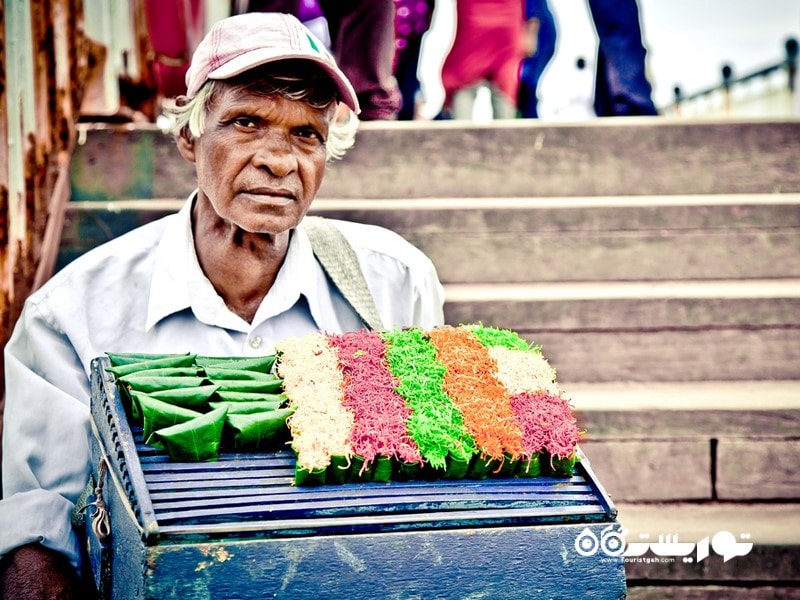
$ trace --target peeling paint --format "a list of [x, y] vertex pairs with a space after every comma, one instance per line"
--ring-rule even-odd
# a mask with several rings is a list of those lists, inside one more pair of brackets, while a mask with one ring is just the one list
[[492, 598], [491, 592], [487, 591], [477, 591], [479, 592], [474, 592], [470, 594], [463, 597], [463, 600], [481, 600], [485, 598]]
[[195, 569], [195, 572], [199, 572], [217, 564], [223, 563], [232, 559], [235, 555], [227, 550], [226, 548], [219, 546], [201, 546], [199, 549], [200, 553], [207, 557], [211, 557], [211, 560], [200, 561]]
[[423, 560], [428, 562], [433, 565], [438, 565], [442, 564], [443, 560], [441, 553], [434, 543], [426, 542], [421, 545], [421, 549], [414, 555], [414, 560]]
[[[83, 4], [75, 0], [52, 0], [44, 3], [25, 0], [0, 5], [0, 60], [0, 185], [2, 192], [0, 227], [0, 272], [3, 318], [0, 324], [0, 343], [6, 343], [26, 297], [33, 290], [35, 273], [44, 256], [58, 248], [53, 244], [42, 246], [51, 213], [62, 209], [51, 205], [58, 169], [67, 163], [83, 90]], [[0, 364], [0, 387], [3, 379]], [[66, 71], [73, 76], [64, 77]]]
[[285, 591], [298, 573], [300, 565], [306, 552], [298, 548], [287, 547], [283, 557], [287, 561], [287, 566], [282, 576], [280, 590]]
[[564, 566], [568, 565], [570, 561], [569, 557], [569, 553], [567, 548], [565, 544], [562, 543], [560, 553], [562, 559], [562, 563]]
[[334, 545], [337, 556], [347, 565], [351, 567], [354, 572], [363, 572], [367, 569], [365, 562], [354, 554], [341, 542], [337, 541]]

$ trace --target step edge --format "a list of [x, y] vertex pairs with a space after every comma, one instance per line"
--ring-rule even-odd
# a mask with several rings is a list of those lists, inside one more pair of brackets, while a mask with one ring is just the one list
[[[492, 197], [370, 198], [350, 199], [346, 198], [318, 197], [310, 209], [315, 212], [323, 212], [327, 210], [368, 210], [378, 212], [406, 209], [421, 210], [513, 209], [547, 210], [604, 208], [683, 207], [754, 206], [787, 206], [800, 205], [800, 193], [780, 193], [722, 194], [623, 196], [539, 197]], [[168, 208], [182, 205], [186, 198], [131, 198], [115, 200], [72, 200], [67, 207], [75, 211], [138, 210], [149, 208]]]
[[564, 392], [576, 410], [582, 412], [593, 412], [606, 411], [610, 412], [671, 411], [779, 411], [800, 409], [800, 380], [777, 380], [709, 381], [683, 382], [614, 382], [578, 383], [560, 382]]
[[754, 279], [696, 280], [620, 281], [576, 282], [498, 283], [444, 283], [446, 301], [451, 302], [521, 301], [536, 302], [559, 301], [677, 299], [694, 298], [703, 299], [774, 298], [800, 298], [800, 278], [760, 278]]
[[742, 503], [738, 502], [698, 503], [665, 502], [647, 503], [625, 502], [616, 502], [620, 523], [629, 530], [628, 540], [635, 540], [640, 534], [648, 533], [656, 539], [659, 534], [678, 534], [680, 541], [697, 542], [705, 535], [712, 535], [719, 530], [751, 534], [750, 541], [758, 545], [800, 546], [800, 505], [795, 502]]

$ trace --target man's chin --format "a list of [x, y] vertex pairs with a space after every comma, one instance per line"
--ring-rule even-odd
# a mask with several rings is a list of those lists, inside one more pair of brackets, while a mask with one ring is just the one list
[[257, 235], [270, 236], [278, 236], [296, 228], [300, 220], [296, 218], [290, 218], [275, 218], [254, 220], [238, 226], [246, 232]]

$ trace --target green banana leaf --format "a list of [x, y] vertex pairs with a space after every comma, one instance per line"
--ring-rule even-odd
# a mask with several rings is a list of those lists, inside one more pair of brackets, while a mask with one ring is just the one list
[[278, 378], [258, 380], [242, 380], [209, 378], [213, 383], [220, 386], [219, 392], [231, 391], [267, 394], [276, 392], [282, 388], [283, 380]]
[[196, 355], [190, 353], [176, 354], [142, 353], [116, 353], [106, 352], [112, 367], [140, 362], [148, 362], [156, 360], [166, 359], [170, 360], [172, 359], [190, 356], [194, 357]]
[[520, 460], [522, 461], [516, 473], [516, 477], [536, 477], [540, 475], [542, 471], [539, 453], [534, 453], [529, 458]]
[[145, 394], [139, 394], [138, 399], [142, 417], [143, 438], [146, 444], [158, 447], [158, 442], [153, 437], [154, 432], [163, 428], [169, 427], [176, 424], [185, 422], [202, 415], [202, 413], [170, 404], [154, 398], [150, 397]]
[[393, 472], [393, 478], [397, 481], [409, 481], [417, 478], [421, 470], [421, 466], [419, 462], [408, 462], [398, 461]]
[[547, 452], [541, 462], [542, 471], [548, 475], [556, 477], [571, 477], [575, 466], [578, 461], [577, 453], [567, 457], [550, 456]]
[[327, 474], [330, 470], [330, 466], [317, 469], [308, 470], [296, 464], [294, 480], [296, 486], [309, 487], [322, 485], [326, 483]]
[[209, 460], [217, 458], [224, 431], [230, 429], [226, 437], [236, 448], [247, 447], [259, 449], [267, 445], [282, 432], [287, 432], [284, 421], [295, 409], [283, 408], [289, 399], [281, 393], [283, 380], [271, 372], [276, 356], [252, 357], [211, 357], [192, 354], [157, 354], [107, 353], [112, 366], [107, 369], [115, 378], [120, 394], [128, 407], [133, 422], [142, 426], [144, 443], [167, 450], [173, 460]]
[[[342, 484], [346, 483], [349, 475], [350, 460], [347, 456], [339, 455], [331, 455], [331, 461], [327, 469], [327, 473], [325, 481], [329, 484]], [[301, 485], [301, 484], [296, 481], [297, 485]]]
[[364, 458], [358, 455], [353, 454], [350, 458], [351, 462], [348, 477], [348, 482], [353, 483], [364, 483], [372, 481], [373, 471], [375, 465], [374, 461], [365, 467], [366, 462]]
[[470, 459], [465, 459], [459, 456], [454, 456], [452, 453], [447, 456], [444, 477], [446, 479], [461, 479], [465, 477], [468, 471], [470, 464]]
[[189, 462], [210, 461], [217, 460], [226, 416], [225, 407], [201, 415], [194, 419], [157, 431], [155, 436], [158, 442], [162, 444], [173, 461]]
[[288, 402], [288, 397], [282, 394], [241, 391], [236, 391], [220, 389], [216, 392], [219, 400], [227, 402], [245, 402], [264, 401], [285, 403]]
[[[295, 410], [288, 408], [250, 414], [226, 414], [226, 424], [234, 431], [233, 440], [235, 448], [263, 449], [284, 429], [286, 420]], [[217, 410], [225, 410], [221, 408]]]
[[213, 366], [206, 366], [202, 368], [208, 378], [214, 380], [250, 380], [268, 382], [280, 381], [277, 375], [269, 373], [264, 373], [252, 370], [228, 368]]
[[123, 376], [128, 381], [145, 378], [168, 377], [203, 377], [202, 370], [198, 367], [189, 365], [188, 367], [168, 367], [147, 369], [128, 373]]
[[194, 364], [195, 358], [195, 354], [187, 354], [183, 355], [171, 355], [153, 359], [118, 364], [107, 368], [106, 371], [110, 372], [116, 377], [120, 377], [135, 372], [161, 368], [180, 367], [188, 367]]
[[205, 378], [188, 376], [184, 377], [132, 377], [129, 375], [119, 378], [118, 383], [122, 386], [135, 390], [147, 393], [181, 387], [198, 387], [205, 384], [212, 383]]
[[[208, 402], [213, 398], [219, 386], [213, 385], [203, 385], [195, 387], [185, 387], [161, 390], [150, 392], [149, 396], [170, 404], [203, 412], [208, 412]], [[131, 397], [135, 402], [136, 396], [143, 393], [136, 390], [130, 390]]]
[[237, 414], [249, 414], [266, 412], [278, 410], [283, 402], [267, 401], [241, 402], [211, 401], [210, 405], [213, 410], [222, 407], [227, 408], [228, 415]]
[[276, 355], [272, 355], [255, 357], [221, 357], [197, 356], [194, 363], [202, 367], [216, 367], [228, 369], [234, 369], [255, 371], [260, 372], [265, 374], [270, 372], [276, 360]]
[[376, 482], [388, 483], [391, 479], [393, 468], [393, 462], [391, 457], [385, 456], [377, 456], [374, 461], [374, 466], [372, 470], [372, 480]]

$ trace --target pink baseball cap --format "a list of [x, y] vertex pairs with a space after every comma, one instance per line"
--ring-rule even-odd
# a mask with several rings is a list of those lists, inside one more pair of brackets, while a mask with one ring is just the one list
[[299, 59], [311, 61], [320, 67], [330, 76], [337, 86], [341, 100], [357, 114], [360, 110], [356, 94], [350, 82], [337, 65], [333, 57], [322, 42], [292, 15], [280, 13], [253, 12], [232, 16], [216, 22], [194, 52], [191, 64], [186, 74], [187, 96], [193, 97], [207, 80], [225, 80], [267, 63], [290, 59]]

